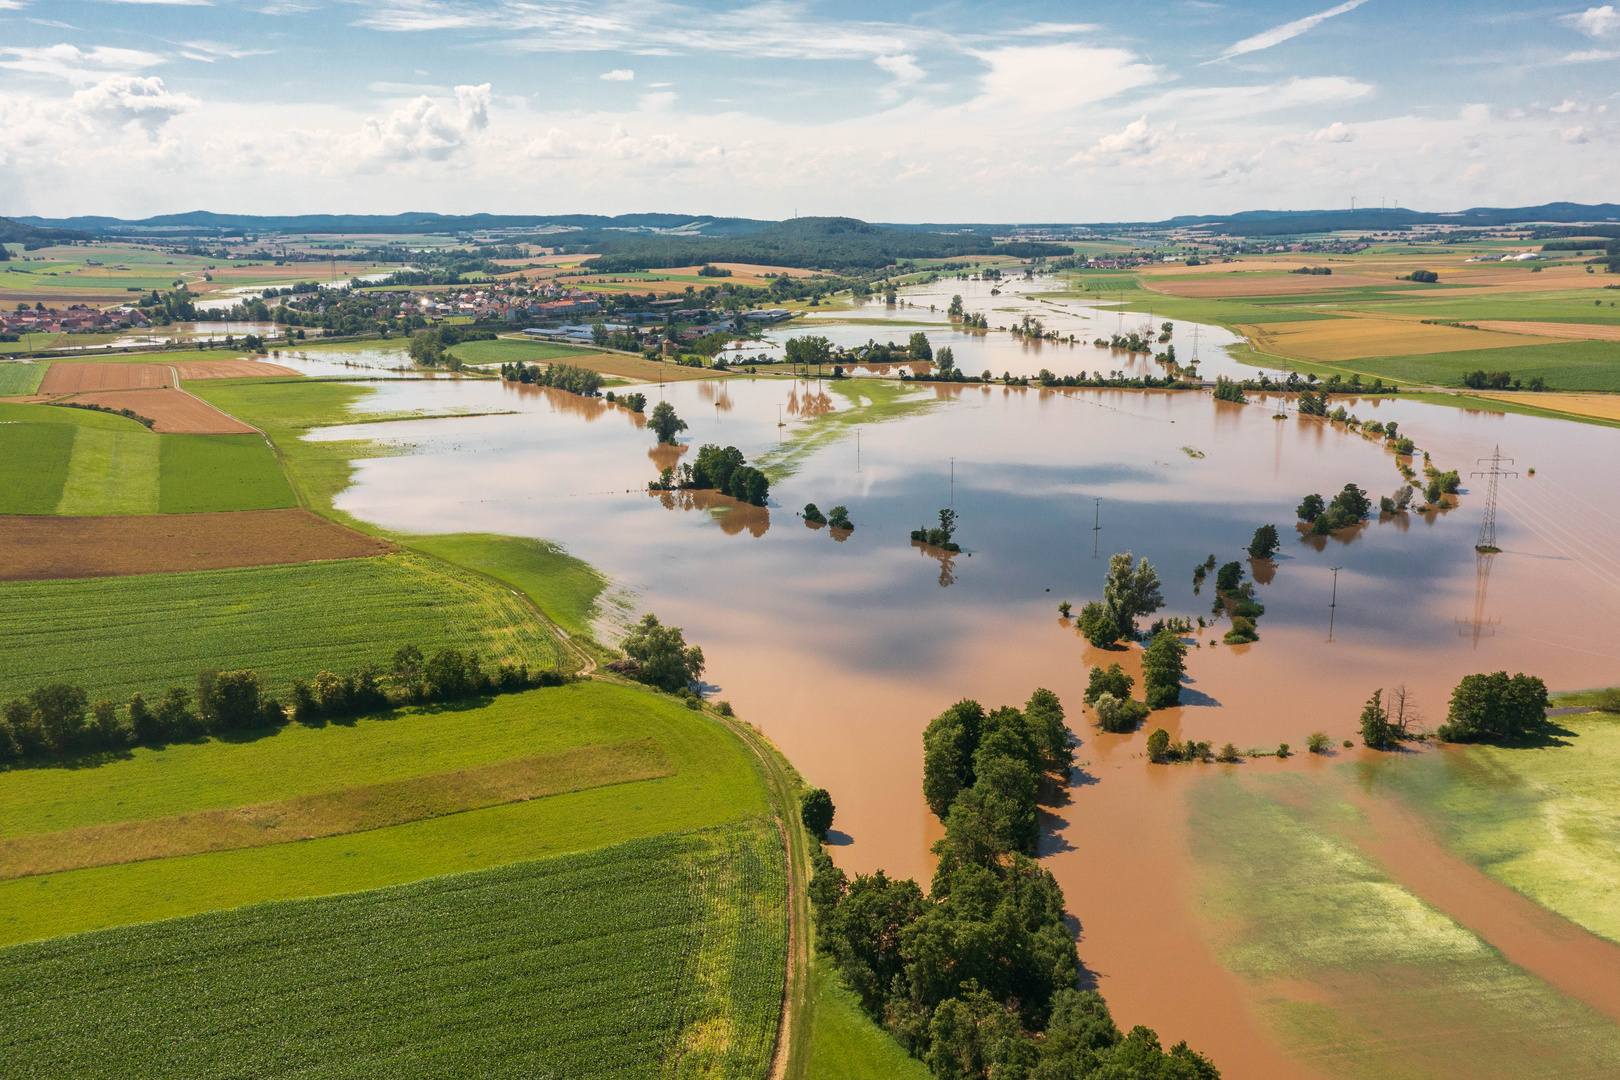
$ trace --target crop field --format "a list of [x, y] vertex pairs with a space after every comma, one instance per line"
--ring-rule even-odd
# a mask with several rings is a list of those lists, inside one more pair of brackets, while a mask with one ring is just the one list
[[70, 424], [24, 423], [4, 419], [4, 413], [0, 411], [0, 514], [54, 514], [61, 500], [77, 429]]
[[1512, 963], [1479, 937], [1398, 884], [1353, 839], [1368, 828], [1355, 808], [1325, 787], [1288, 774], [1252, 781], [1217, 774], [1197, 783], [1189, 803], [1193, 851], [1204, 880], [1203, 906], [1224, 964], [1250, 985], [1260, 1014], [1288, 1051], [1311, 1069], [1336, 1077], [1607, 1077], [1620, 1070], [1620, 1025]]
[[252, 428], [187, 392], [172, 388], [96, 391], [76, 395], [70, 400], [99, 406], [116, 411], [127, 409], [155, 422], [151, 430], [162, 433], [222, 434], [251, 433]]
[[296, 565], [91, 579], [0, 583], [0, 694], [10, 697], [51, 681], [82, 685], [95, 697], [127, 698], [135, 690], [160, 693], [169, 685], [191, 686], [201, 668], [256, 670], [282, 693], [294, 677], [312, 678], [318, 670], [346, 671], [365, 663], [383, 664], [403, 643], [429, 650], [450, 645], [478, 653], [488, 663], [510, 662], [552, 668], [568, 661], [562, 645], [510, 592], [466, 572], [418, 555], [396, 555]]
[[1362, 358], [1333, 365], [1347, 375], [1355, 371], [1367, 376], [1427, 385], [1462, 386], [1464, 375], [1475, 370], [1506, 371], [1526, 383], [1537, 377], [1544, 378], [1550, 388], [1561, 390], [1620, 392], [1620, 343], [1591, 341], [1562, 341], [1544, 344], [1438, 353]]
[[32, 395], [36, 392], [49, 366], [48, 364], [0, 363], [0, 397]]
[[1405, 803], [1435, 824], [1448, 847], [1504, 884], [1604, 938], [1620, 943], [1620, 842], [1620, 718], [1592, 714], [1557, 717], [1567, 734], [1552, 745], [1530, 748], [1468, 747], [1441, 755], [1431, 755], [1378, 773], [1378, 786], [1404, 797]]
[[1426, 324], [1414, 319], [1396, 320], [1361, 317], [1322, 321], [1269, 323], [1240, 327], [1259, 349], [1316, 362], [1332, 362], [1365, 358], [1495, 349], [1552, 343], [1551, 339]]
[[0, 989], [9, 1003], [0, 1030], [11, 1068], [30, 1075], [236, 1077], [584, 1076], [627, 1077], [678, 1075], [765, 1078], [781, 1006], [787, 939], [785, 860], [774, 828], [741, 825], [704, 832], [667, 835], [592, 852], [330, 898], [273, 904], [0, 949]]
[[109, 430], [87, 426], [76, 426], [67, 475], [56, 513], [66, 515], [143, 514], [157, 512], [158, 505], [160, 437], [132, 424], [136, 430]]
[[645, 690], [596, 681], [498, 697], [478, 706], [414, 709], [317, 728], [292, 725], [270, 733], [136, 749], [87, 768], [29, 767], [0, 772], [0, 819], [9, 838], [201, 813], [325, 794], [597, 746], [654, 741], [674, 774], [632, 781], [627, 773], [611, 784], [319, 839], [134, 862], [0, 881], [0, 945], [276, 900], [363, 890], [595, 848], [644, 836], [738, 822], [766, 811], [763, 782], [749, 750], [718, 722]]
[[295, 506], [296, 500], [268, 442], [258, 434], [222, 435], [172, 434], [161, 437], [159, 500], [158, 510], [163, 513], [183, 513], [269, 509]]
[[171, 372], [166, 365], [145, 363], [60, 362], [52, 363], [40, 386], [40, 394], [70, 394], [90, 391], [148, 389], [173, 386]]
[[615, 353], [593, 353], [552, 343], [501, 340], [464, 343], [453, 349], [466, 362], [480, 364], [562, 362], [612, 375], [653, 382], [667, 382], [729, 377], [729, 372], [681, 366], [672, 362], [650, 361], [638, 355]]
[[498, 340], [468, 341], [454, 346], [449, 350], [467, 364], [494, 364], [524, 362], [530, 363], [551, 361], [585, 355], [589, 352], [578, 347], [548, 342], [503, 338]]
[[1515, 393], [1473, 395], [1488, 399], [1512, 404], [1516, 406], [1552, 410], [1560, 413], [1620, 423], [1620, 397], [1598, 394]]

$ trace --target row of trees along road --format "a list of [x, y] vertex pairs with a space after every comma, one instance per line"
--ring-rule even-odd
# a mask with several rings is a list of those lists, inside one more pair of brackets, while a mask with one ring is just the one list
[[863, 1007], [940, 1080], [1106, 1080], [1217, 1080], [1216, 1066], [1181, 1043], [1166, 1052], [1153, 1031], [1143, 1026], [1122, 1034], [1099, 993], [1076, 989], [1079, 966], [1074, 937], [1064, 920], [1064, 896], [1052, 875], [1032, 859], [1039, 828], [1035, 798], [1043, 776], [1067, 777], [1074, 747], [1056, 695], [1037, 689], [1023, 708], [1003, 707], [987, 713], [978, 702], [961, 700], [929, 724], [925, 737], [925, 796], [945, 825], [946, 835], [933, 847], [940, 860], [928, 895], [913, 880], [891, 880], [881, 871], [851, 879], [818, 848], [810, 890], [820, 950], [830, 958]]

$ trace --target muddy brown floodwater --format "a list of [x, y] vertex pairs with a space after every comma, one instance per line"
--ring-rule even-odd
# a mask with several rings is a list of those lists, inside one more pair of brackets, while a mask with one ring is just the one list
[[[705, 648], [711, 693], [768, 733], [810, 781], [830, 789], [837, 807], [832, 851], [843, 868], [928, 878], [938, 826], [921, 799], [921, 733], [928, 720], [960, 697], [1021, 704], [1038, 685], [1059, 693], [1080, 743], [1075, 781], [1046, 808], [1042, 850], [1077, 917], [1081, 959], [1123, 1025], [1153, 1025], [1167, 1044], [1185, 1037], [1237, 1078], [1316, 1075], [1286, 1056], [1258, 1021], [1250, 989], [1220, 964], [1201, 918], [1183, 801], [1203, 766], [1149, 767], [1142, 756], [1146, 729], [1246, 748], [1302, 743], [1317, 728], [1344, 740], [1372, 689], [1406, 683], [1434, 725], [1461, 674], [1502, 669], [1539, 673], [1553, 689], [1611, 684], [1620, 653], [1620, 560], [1606, 540], [1620, 520], [1620, 433], [1606, 429], [1397, 401], [1349, 403], [1362, 418], [1397, 422], [1440, 467], [1468, 473], [1499, 443], [1522, 475], [1502, 482], [1497, 556], [1476, 557], [1484, 490], [1471, 478], [1453, 511], [1380, 521], [1314, 546], [1296, 536], [1294, 508], [1303, 495], [1358, 484], [1376, 499], [1398, 488], [1396, 461], [1383, 446], [1317, 420], [1273, 420], [1271, 405], [1226, 405], [1201, 394], [968, 387], [915, 390], [930, 406], [820, 446], [774, 487], [768, 511], [719, 510], [709, 497], [649, 497], [644, 486], [674, 454], [656, 449], [640, 418], [556, 393], [476, 382], [385, 384], [367, 408], [518, 409], [520, 414], [386, 425], [414, 453], [364, 461], [339, 506], [368, 520], [415, 532], [478, 530], [558, 539], [636, 593], [635, 611], [654, 610]], [[1260, 577], [1260, 641], [1241, 648], [1215, 644], [1226, 623], [1198, 633], [1182, 707], [1155, 714], [1142, 733], [1097, 735], [1079, 706], [1089, 665], [1118, 660], [1135, 671], [1140, 651], [1101, 652], [1086, 645], [1056, 606], [1099, 598], [1108, 555], [1128, 549], [1159, 568], [1169, 615], [1209, 616], [1213, 581], [1195, 596], [1191, 571], [1208, 556], [1240, 561], [1256, 526], [1278, 525], [1284, 549]], [[739, 377], [724, 384], [670, 384], [661, 391], [691, 426], [682, 442], [736, 444], [752, 461], [807, 432], [862, 391]], [[945, 563], [908, 540], [948, 505], [957, 510], [960, 553]], [[795, 516], [805, 503], [848, 506], [857, 529], [841, 539]], [[1327, 775], [1328, 763], [1303, 756], [1244, 767]], [[377, 437], [372, 427], [323, 431], [322, 438]], [[1496, 917], [1485, 909], [1458, 917], [1469, 926]], [[1422, 892], [1444, 910], [1443, 887]], [[1337, 763], [1371, 752], [1337, 749]]]

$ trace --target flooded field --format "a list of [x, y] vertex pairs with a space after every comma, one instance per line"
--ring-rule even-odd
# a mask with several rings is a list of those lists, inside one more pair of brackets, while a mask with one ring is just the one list
[[[1412, 1021], [1399, 1018], [1433, 968], [1461, 957], [1470, 965], [1454, 985], [1422, 985], [1452, 1035], [1430, 1032], [1438, 1069], [1422, 1075], [1524, 1076], [1522, 1056], [1494, 1052], [1506, 1029], [1469, 996], [1494, 979], [1532, 983], [1542, 1010], [1576, 1033], [1561, 1053], [1612, 1067], [1612, 997], [1568, 973], [1568, 948], [1525, 934], [1510, 899], [1451, 911], [1461, 879], [1480, 874], [1458, 859], [1433, 865], [1390, 856], [1401, 847], [1398, 821], [1367, 804], [1357, 771], [1386, 755], [1341, 747], [1373, 689], [1405, 683], [1432, 729], [1460, 675], [1503, 668], [1541, 675], [1554, 690], [1609, 685], [1620, 667], [1620, 562], [1609, 533], [1620, 522], [1620, 441], [1607, 429], [1403, 401], [1349, 401], [1361, 418], [1398, 422], [1439, 467], [1465, 476], [1460, 508], [1379, 520], [1326, 540], [1300, 538], [1293, 508], [1308, 493], [1331, 494], [1354, 482], [1376, 499], [1401, 483], [1395, 460], [1380, 444], [1311, 418], [1272, 419], [1275, 407], [1214, 403], [1206, 394], [967, 386], [892, 388], [778, 378], [671, 384], [661, 389], [688, 425], [683, 449], [657, 448], [640, 415], [544, 388], [458, 380], [385, 384], [363, 406], [369, 410], [516, 411], [516, 414], [324, 430], [329, 439], [383, 436], [412, 453], [363, 461], [338, 507], [381, 525], [416, 532], [489, 531], [559, 540], [632, 594], [609, 622], [651, 609], [702, 644], [711, 694], [763, 729], [837, 805], [834, 858], [848, 869], [928, 879], [929, 845], [941, 834], [922, 799], [920, 734], [929, 719], [960, 697], [1021, 703], [1037, 685], [1056, 691], [1082, 741], [1069, 790], [1054, 795], [1045, 817], [1042, 850], [1079, 920], [1080, 957], [1121, 1023], [1156, 1027], [1167, 1043], [1186, 1037], [1232, 1076], [1388, 1076], [1393, 1063], [1356, 1043], [1353, 1020], [1398, 1041]], [[1242, 560], [1254, 528], [1275, 524], [1285, 543], [1274, 565], [1252, 565], [1264, 614], [1259, 642], [1236, 647], [1218, 644], [1224, 620], [1197, 634], [1182, 708], [1157, 713], [1134, 735], [1097, 735], [1080, 704], [1089, 665], [1117, 661], [1134, 671], [1140, 652], [1091, 649], [1057, 607], [1100, 598], [1108, 556], [1118, 550], [1150, 559], [1164, 581], [1165, 615], [1210, 616], [1211, 588], [1195, 595], [1192, 570], [1208, 556]], [[1417, 963], [1406, 953], [1358, 955], [1342, 963], [1305, 939], [1263, 940], [1253, 918], [1317, 886], [1331, 869], [1371, 924], [1422, 912], [1433, 953]], [[660, 467], [692, 457], [701, 443], [731, 444], [779, 475], [768, 508], [726, 508], [727, 499], [645, 490]], [[1332, 754], [1253, 758], [1240, 765], [1147, 766], [1145, 732], [1162, 725], [1174, 736], [1269, 751], [1320, 728], [1335, 739]], [[1499, 444], [1520, 475], [1502, 481], [1498, 544], [1503, 550], [1484, 560], [1474, 550], [1484, 504], [1482, 481], [1467, 478]], [[1105, 349], [1029, 345], [1035, 366], [1059, 372], [1119, 366]], [[952, 506], [959, 515], [959, 556], [915, 547], [908, 533]], [[941, 302], [908, 295], [918, 308], [892, 309], [893, 332], [861, 332], [902, 343], [931, 301], [942, 307], [971, 283], [943, 281]], [[849, 536], [807, 526], [797, 511], [846, 504], [857, 527]], [[1011, 361], [969, 360], [968, 347], [930, 332], [934, 345], [954, 344], [960, 365], [1001, 371]], [[1590, 953], [1600, 973], [1620, 979], [1612, 953]], [[1341, 837], [1344, 822], [1366, 818], [1365, 836]], [[1449, 751], [1421, 749], [1403, 756], [1422, 762]], [[993, 334], [983, 348], [1024, 350]]]

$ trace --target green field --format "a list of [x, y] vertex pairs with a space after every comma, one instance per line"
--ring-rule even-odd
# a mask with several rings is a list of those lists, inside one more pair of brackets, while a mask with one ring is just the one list
[[1620, 943], [1620, 911], [1614, 900], [1620, 893], [1620, 717], [1591, 714], [1555, 718], [1568, 733], [1554, 745], [1532, 748], [1468, 747], [1419, 758], [1377, 771], [1377, 784], [1400, 794], [1411, 807], [1433, 822], [1449, 848], [1499, 881], [1596, 934]]
[[1260, 1014], [1288, 1050], [1309, 1068], [1336, 1077], [1572, 1078], [1613, 1076], [1620, 1067], [1620, 1027], [1503, 958], [1478, 937], [1397, 884], [1353, 842], [1367, 828], [1356, 808], [1327, 785], [1295, 773], [1252, 779], [1217, 773], [1198, 781], [1188, 801], [1193, 851], [1205, 887], [1201, 907], [1223, 963], [1253, 987]]
[[1620, 392], [1620, 342], [1571, 341], [1557, 343], [1420, 355], [1355, 359], [1332, 364], [1333, 369], [1430, 385], [1463, 386], [1463, 377], [1474, 370], [1507, 371], [1527, 385], [1532, 378], [1543, 377], [1550, 389]]
[[296, 500], [266, 439], [256, 434], [226, 435], [169, 434], [161, 437], [159, 513], [178, 513], [267, 509], [296, 506]]
[[462, 342], [449, 350], [467, 364], [533, 363], [567, 359], [587, 353], [593, 350], [539, 341], [500, 339]]
[[0, 1026], [9, 1070], [21, 1075], [238, 1077], [719, 1076], [762, 1079], [768, 1071], [780, 1009], [787, 940], [786, 885], [780, 841], [773, 827], [746, 825], [635, 841], [619, 847], [331, 898], [275, 904], [0, 949], [0, 987], [8, 1006]]
[[61, 500], [77, 428], [68, 424], [41, 424], [10, 422], [0, 412], [0, 514], [54, 514]]
[[0, 397], [28, 395], [36, 392], [50, 364], [0, 363]]
[[448, 534], [439, 536], [415, 537], [403, 541], [412, 548], [492, 577], [524, 592], [547, 616], [573, 637], [591, 637], [593, 621], [600, 615], [599, 601], [609, 582], [600, 572], [551, 541], [487, 534]]
[[292, 678], [312, 678], [318, 670], [346, 671], [366, 662], [384, 664], [398, 646], [411, 642], [426, 650], [450, 645], [477, 652], [486, 663], [508, 662], [553, 668], [569, 660], [561, 643], [507, 590], [457, 568], [415, 554], [400, 555], [229, 570], [92, 579], [0, 583], [0, 695], [10, 697], [51, 681], [82, 685], [95, 697], [126, 698], [132, 691], [160, 692], [169, 685], [192, 686], [199, 669], [254, 669], [282, 693]]
[[750, 751], [717, 721], [645, 690], [593, 681], [499, 697], [480, 707], [409, 710], [396, 716], [314, 728], [292, 726], [260, 737], [177, 744], [158, 750], [141, 748], [91, 769], [16, 768], [0, 774], [0, 800], [10, 836], [258, 803], [593, 745], [653, 738], [677, 770], [670, 776], [540, 798], [324, 839], [67, 871], [0, 882], [0, 943], [10, 943], [275, 900], [356, 891], [593, 848], [649, 835], [737, 822], [766, 811], [764, 788]]

